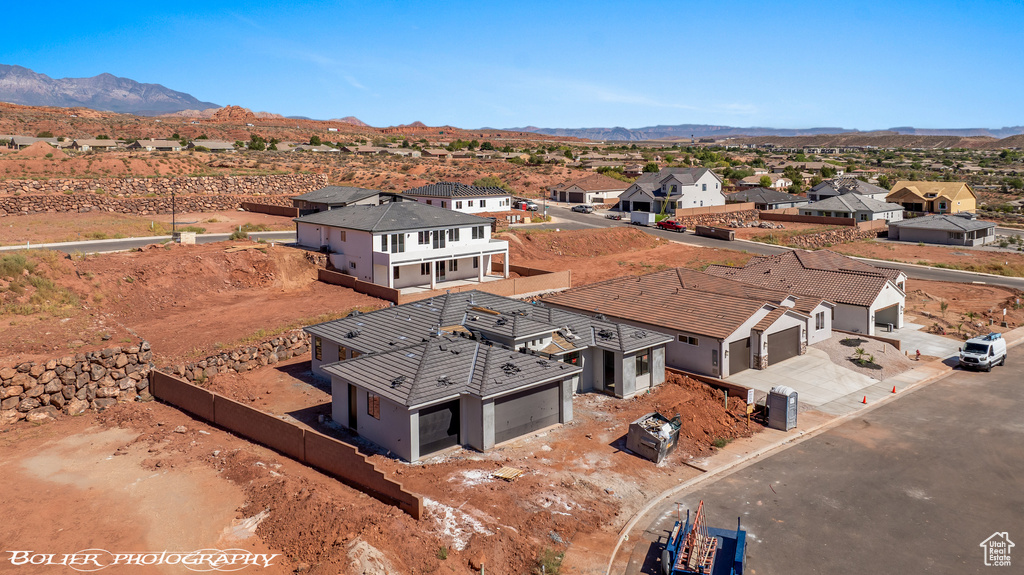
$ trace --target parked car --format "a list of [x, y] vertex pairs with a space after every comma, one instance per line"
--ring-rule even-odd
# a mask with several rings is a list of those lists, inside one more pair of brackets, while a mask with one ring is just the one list
[[685, 232], [687, 227], [679, 222], [672, 220], [662, 220], [656, 224], [657, 228], [673, 231], [680, 232]]
[[606, 219], [617, 220], [622, 220], [623, 216], [621, 212], [611, 212], [605, 215]]
[[961, 368], [981, 369], [989, 372], [994, 365], [1004, 365], [1007, 354], [1006, 342], [999, 333], [991, 333], [987, 335], [969, 339], [960, 350], [959, 357], [959, 364]]
[[594, 211], [593, 206], [584, 204], [576, 205], [570, 209], [575, 212], [588, 213], [593, 213]]
[[535, 203], [531, 201], [523, 201], [518, 203], [515, 207], [521, 210], [530, 211], [539, 211], [539, 206]]

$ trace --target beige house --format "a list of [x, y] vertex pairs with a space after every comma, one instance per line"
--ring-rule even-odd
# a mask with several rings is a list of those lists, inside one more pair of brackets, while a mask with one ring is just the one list
[[886, 202], [897, 203], [903, 206], [905, 210], [915, 212], [943, 213], [976, 212], [977, 195], [966, 182], [898, 181], [886, 197]]

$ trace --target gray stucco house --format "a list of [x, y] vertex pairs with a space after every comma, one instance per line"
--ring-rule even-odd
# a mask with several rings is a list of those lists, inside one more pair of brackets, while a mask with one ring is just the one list
[[808, 203], [807, 197], [787, 193], [761, 187], [743, 190], [726, 195], [726, 204], [754, 202], [754, 208], [758, 210], [767, 210], [780, 209], [803, 206]]
[[629, 397], [665, 382], [665, 347], [673, 337], [652, 329], [640, 329], [604, 319], [476, 291], [455, 293], [310, 326], [305, 330], [313, 336], [312, 373], [332, 380], [333, 419], [410, 462], [456, 444], [486, 451], [499, 443], [572, 418], [572, 394], [598, 390], [620, 397]]
[[929, 215], [890, 223], [888, 237], [892, 240], [950, 245], [975, 246], [987, 244], [995, 241], [995, 223], [977, 220], [971, 212], [960, 212], [954, 215]]
[[397, 201], [401, 200], [400, 194], [389, 193], [378, 190], [343, 186], [329, 186], [292, 197], [293, 206], [300, 210], [300, 216], [323, 211], [354, 205], [378, 205], [390, 201]]
[[799, 208], [800, 215], [845, 218], [852, 218], [858, 221], [885, 220], [889, 222], [902, 220], [904, 210], [901, 205], [877, 200], [857, 194], [846, 194], [830, 197], [826, 199], [810, 203]]

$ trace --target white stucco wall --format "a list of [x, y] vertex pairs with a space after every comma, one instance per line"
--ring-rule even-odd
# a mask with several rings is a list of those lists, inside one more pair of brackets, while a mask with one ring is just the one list
[[[451, 209], [464, 213], [475, 214], [475, 213], [507, 211], [511, 209], [511, 195], [489, 196], [462, 196], [454, 198], [444, 198], [409, 196], [420, 203]], [[486, 204], [481, 207], [481, 200]]]

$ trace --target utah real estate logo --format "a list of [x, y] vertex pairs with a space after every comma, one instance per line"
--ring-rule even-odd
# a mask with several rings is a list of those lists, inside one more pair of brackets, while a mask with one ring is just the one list
[[1011, 551], [1015, 544], [1008, 538], [1008, 532], [995, 532], [991, 536], [980, 543], [980, 545], [984, 550], [984, 565], [987, 566], [1007, 567], [1011, 565]]

